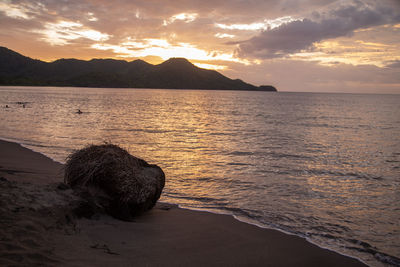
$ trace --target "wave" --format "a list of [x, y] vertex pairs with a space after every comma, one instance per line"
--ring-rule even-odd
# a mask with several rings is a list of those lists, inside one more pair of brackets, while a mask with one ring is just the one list
[[[335, 171], [316, 169], [310, 169], [308, 170], [302, 170], [302, 172], [304, 172], [308, 174], [317, 175], [329, 175], [343, 177], [353, 177], [363, 179], [383, 180], [384, 180], [384, 177], [380, 176], [376, 176], [371, 174], [366, 174], [358, 172], [345, 172]], [[301, 170], [296, 170], [299, 171]]]

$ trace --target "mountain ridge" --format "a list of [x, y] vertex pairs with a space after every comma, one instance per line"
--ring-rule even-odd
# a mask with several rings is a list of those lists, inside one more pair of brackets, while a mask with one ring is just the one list
[[224, 90], [272, 91], [277, 91], [274, 87], [269, 85], [258, 87], [238, 79], [231, 79], [214, 70], [203, 69], [196, 66], [188, 60], [184, 58], [171, 58], [157, 65], [151, 64], [139, 59], [131, 61], [111, 59], [99, 59], [83, 60], [71, 58], [62, 58], [51, 62], [47, 62], [27, 57], [5, 47], [0, 47], [0, 85], [48, 86], [100, 87], [125, 88], [193, 89]]

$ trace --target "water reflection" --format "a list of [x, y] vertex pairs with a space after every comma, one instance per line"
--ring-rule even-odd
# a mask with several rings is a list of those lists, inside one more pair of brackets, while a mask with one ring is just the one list
[[[340, 244], [347, 244], [349, 238], [365, 241], [390, 254], [400, 256], [400, 231], [394, 223], [400, 221], [400, 212], [397, 207], [400, 200], [400, 152], [399, 134], [400, 130], [400, 103], [398, 96], [374, 96], [307, 94], [273, 94], [260, 92], [191, 91], [171, 90], [44, 88], [15, 88], [9, 89], [2, 87], [0, 97], [1, 105], [9, 104], [10, 108], [0, 113], [2, 124], [0, 136], [20, 141], [60, 161], [72, 150], [91, 143], [111, 142], [121, 145], [133, 154], [161, 166], [166, 173], [167, 181], [162, 200], [181, 204], [188, 207], [215, 209], [229, 212], [292, 232], [310, 235], [314, 240], [337, 248], [338, 244], [332, 243], [324, 235], [335, 236]], [[18, 101], [30, 101], [24, 110], [13, 105]], [[74, 113], [79, 107], [84, 114]]]

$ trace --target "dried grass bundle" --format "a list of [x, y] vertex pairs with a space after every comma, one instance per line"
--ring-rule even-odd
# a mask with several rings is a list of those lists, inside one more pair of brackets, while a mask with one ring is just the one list
[[65, 168], [64, 182], [73, 188], [88, 193], [93, 199], [102, 198], [101, 205], [107, 212], [116, 217], [124, 219], [128, 219], [137, 214], [152, 208], [160, 196], [165, 183], [165, 176], [162, 170], [158, 166], [149, 164], [145, 161], [131, 155], [125, 150], [116, 145], [110, 144], [104, 144], [102, 145], [90, 145], [82, 149], [76, 151], [68, 156]]

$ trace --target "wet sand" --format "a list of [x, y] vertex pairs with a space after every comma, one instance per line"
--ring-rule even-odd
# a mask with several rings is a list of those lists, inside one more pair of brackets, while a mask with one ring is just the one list
[[62, 186], [63, 166], [40, 154], [24, 148], [17, 144], [0, 140], [0, 266], [134, 266], [366, 266], [357, 260], [316, 246], [299, 237], [285, 234], [278, 231], [266, 229], [240, 222], [229, 216], [181, 209], [174, 205], [159, 203], [150, 211], [130, 222], [117, 220], [104, 214], [97, 214], [90, 218], [76, 218], [76, 205], [80, 200], [69, 187]]

